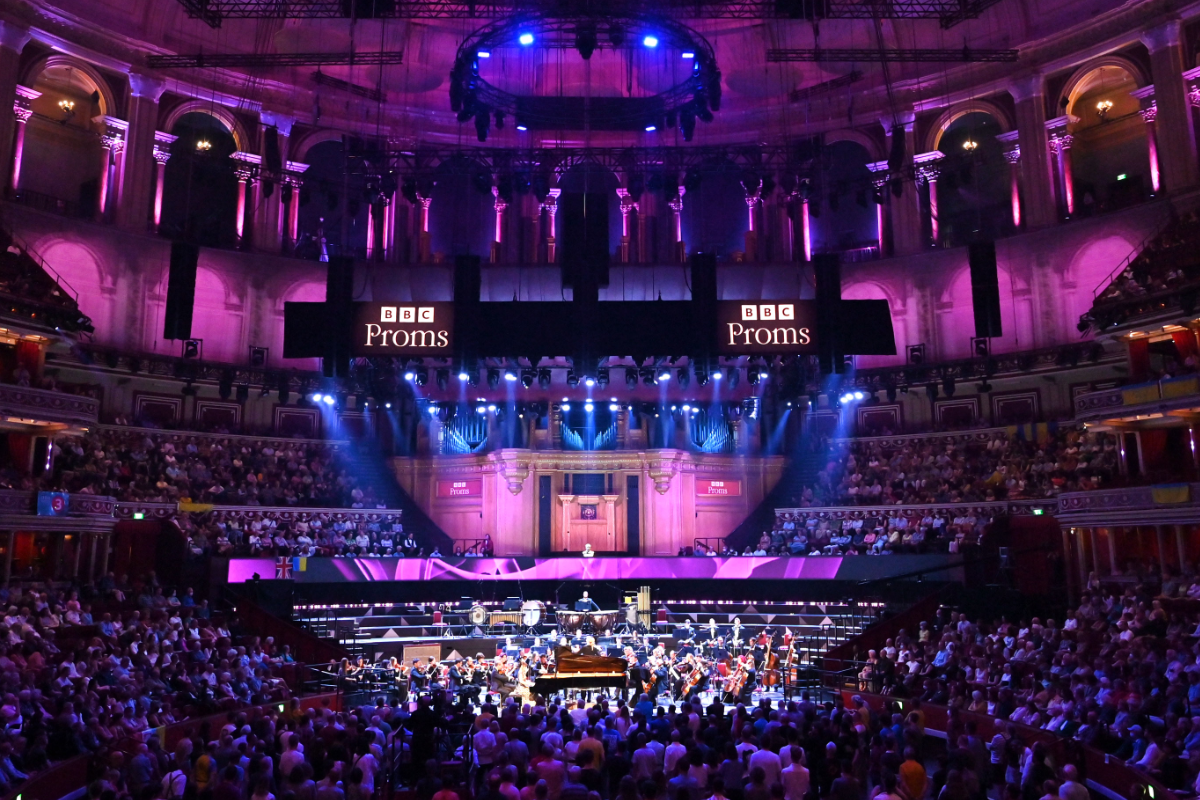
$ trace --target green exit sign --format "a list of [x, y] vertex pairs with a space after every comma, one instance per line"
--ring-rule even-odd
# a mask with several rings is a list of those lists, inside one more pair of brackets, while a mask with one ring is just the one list
[[1126, 180], [1127, 178], [1127, 174], [1123, 173], [1117, 175], [1116, 180], [1121, 181]]
[[133, 519], [136, 520], [143, 520], [144, 518], [144, 513], [140, 512], [135, 512], [133, 515]]
[[1039, 508], [1035, 508], [1034, 510], [1033, 508], [1033, 514], [1037, 516], [1039, 516], [1044, 514], [1044, 509]]

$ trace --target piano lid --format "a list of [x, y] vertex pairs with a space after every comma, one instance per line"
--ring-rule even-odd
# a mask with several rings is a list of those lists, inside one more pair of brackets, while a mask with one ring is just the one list
[[555, 650], [556, 675], [560, 675], [576, 673], [625, 673], [629, 667], [628, 663], [624, 658], [608, 656], [588, 655], [573, 653], [569, 647], [560, 647]]

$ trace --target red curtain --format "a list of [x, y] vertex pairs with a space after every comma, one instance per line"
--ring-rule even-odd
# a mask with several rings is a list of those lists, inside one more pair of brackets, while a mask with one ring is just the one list
[[11, 465], [22, 475], [28, 475], [30, 470], [32, 455], [32, 448], [34, 437], [28, 434], [18, 433], [10, 433], [7, 437], [8, 452]]
[[1129, 357], [1131, 378], [1134, 383], [1144, 382], [1150, 380], [1149, 340], [1145, 338], [1129, 341]]
[[1181, 364], [1190, 356], [1196, 357], [1198, 353], [1196, 335], [1191, 329], [1171, 333], [1173, 340], [1179, 354], [1179, 360]]
[[1139, 435], [1143, 461], [1147, 474], [1151, 476], [1158, 470], [1163, 469], [1166, 465], [1166, 455], [1167, 431], [1163, 429], [1146, 429], [1141, 431]]
[[42, 352], [40, 344], [36, 342], [22, 340], [18, 342], [16, 348], [18, 364], [26, 369], [31, 375], [34, 386], [41, 380], [42, 360]]

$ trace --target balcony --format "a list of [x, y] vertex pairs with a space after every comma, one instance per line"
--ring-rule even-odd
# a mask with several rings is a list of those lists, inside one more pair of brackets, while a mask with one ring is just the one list
[[99, 417], [99, 401], [91, 397], [58, 391], [32, 388], [8, 384], [0, 384], [0, 429], [15, 430], [32, 433], [45, 433], [67, 429], [85, 428], [97, 424]]
[[1200, 410], [1200, 375], [1187, 375], [1179, 377], [1162, 379], [1158, 381], [1119, 387], [1081, 394], [1075, 398], [1075, 419], [1080, 422], [1132, 422], [1171, 417], [1186, 417]]
[[1200, 522], [1200, 483], [1171, 483], [1077, 492], [1065, 493], [1058, 497], [1058, 509], [1054, 517], [1064, 526], [1085, 527], [1102, 527], [1148, 525], [1191, 524]]

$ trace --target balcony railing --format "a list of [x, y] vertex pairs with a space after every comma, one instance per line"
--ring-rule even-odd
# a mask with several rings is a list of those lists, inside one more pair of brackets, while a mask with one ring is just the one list
[[0, 416], [44, 423], [59, 423], [79, 427], [95, 425], [99, 418], [99, 401], [91, 397], [58, 391], [39, 389], [8, 384], [0, 384]]
[[1079, 421], [1091, 421], [1116, 417], [1159, 413], [1200, 404], [1200, 375], [1186, 375], [1178, 377], [1165, 378], [1157, 381], [1118, 387], [1080, 394], [1075, 400], [1075, 418]]

